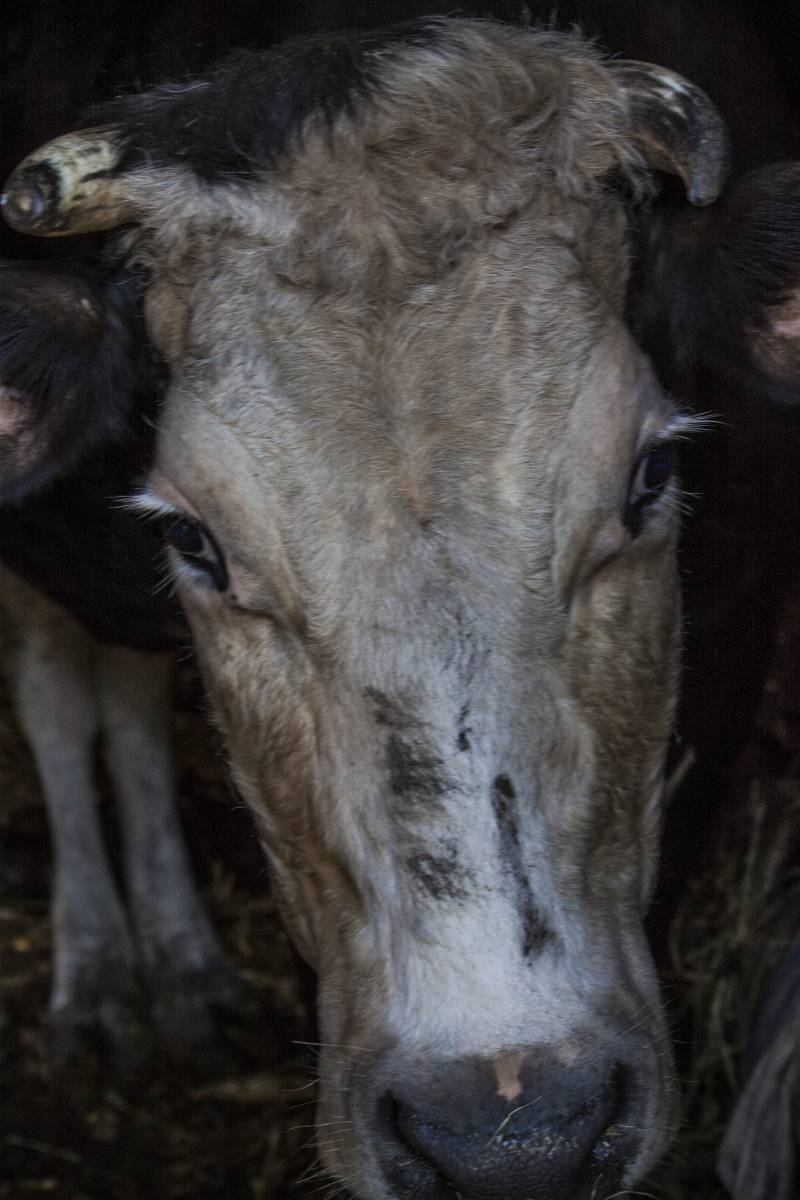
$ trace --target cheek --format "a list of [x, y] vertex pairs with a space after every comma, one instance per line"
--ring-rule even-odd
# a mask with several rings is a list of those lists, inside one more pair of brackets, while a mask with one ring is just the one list
[[244, 740], [257, 748], [261, 740], [256, 734], [268, 700], [269, 656], [268, 639], [248, 629], [244, 621], [234, 621], [230, 612], [216, 593], [179, 587], [179, 595], [192, 630], [194, 646], [214, 715], [231, 749]]
[[313, 678], [302, 652], [287, 638], [275, 631], [269, 619], [231, 611], [216, 597], [211, 601], [202, 597], [184, 605], [193, 631], [196, 650], [214, 716], [225, 737], [234, 774], [246, 782], [247, 796], [254, 808], [265, 807], [281, 821], [288, 820], [296, 829], [308, 810], [304, 799], [310, 792], [316, 768], [316, 729]]
[[662, 544], [658, 553], [635, 552], [606, 564], [582, 589], [571, 610], [571, 637], [579, 645], [588, 665], [596, 661], [607, 667], [610, 663], [628, 660], [639, 669], [655, 669], [658, 662], [673, 655], [680, 618], [680, 594], [676, 558], [671, 541], [668, 554]]
[[680, 596], [677, 571], [673, 556], [661, 554], [634, 563], [619, 563], [601, 572], [583, 592], [573, 614], [569, 656], [569, 673], [573, 687], [582, 704], [592, 710], [594, 726], [601, 725], [601, 736], [614, 733], [614, 740], [633, 740], [651, 754], [660, 754], [669, 732], [677, 694], [680, 620]]
[[173, 364], [180, 357], [185, 344], [188, 325], [188, 307], [176, 288], [164, 282], [155, 282], [148, 291], [145, 302], [145, 315], [148, 332], [154, 344], [168, 364]]

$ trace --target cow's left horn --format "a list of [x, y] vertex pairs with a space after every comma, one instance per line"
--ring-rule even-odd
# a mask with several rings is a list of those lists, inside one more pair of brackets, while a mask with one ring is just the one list
[[613, 72], [621, 83], [628, 98], [634, 139], [652, 167], [679, 176], [684, 183], [690, 203], [700, 206], [711, 204], [719, 195], [727, 177], [729, 161], [728, 138], [723, 120], [712, 102], [702, 90], [677, 73], [649, 63], [624, 60], [610, 63]]
[[4, 218], [10, 226], [20, 232], [42, 236], [62, 236], [111, 229], [135, 220], [135, 210], [125, 195], [124, 177], [115, 177], [113, 173], [121, 155], [120, 145], [114, 129], [95, 128], [65, 135], [42, 146], [23, 160], [10, 177], [1, 201]]

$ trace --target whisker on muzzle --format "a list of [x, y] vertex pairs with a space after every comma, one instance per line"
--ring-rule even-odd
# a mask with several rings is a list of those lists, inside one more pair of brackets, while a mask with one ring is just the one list
[[486, 1143], [487, 1150], [494, 1140], [499, 1137], [503, 1130], [511, 1119], [520, 1112], [542, 1101], [542, 1096], [538, 1096], [530, 1101], [511, 1110], [500, 1123]]

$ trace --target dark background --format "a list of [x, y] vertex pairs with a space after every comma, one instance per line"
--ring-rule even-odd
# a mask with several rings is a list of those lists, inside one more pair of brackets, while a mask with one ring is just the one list
[[[800, 739], [794, 669], [800, 648], [797, 594], [799, 441], [794, 419], [737, 407], [736, 395], [704, 395], [700, 406], [723, 414], [722, 431], [703, 440], [683, 464], [697, 494], [682, 553], [689, 612], [681, 726], [696, 758], [668, 815], [662, 881], [651, 921], [654, 945], [671, 996], [689, 1116], [675, 1162], [647, 1186], [668, 1200], [723, 1195], [713, 1177], [714, 1150], [744, 1076], [748, 1038], [769, 968], [785, 951], [798, 910], [797, 851]], [[84, 1200], [258, 1199], [316, 1194], [325, 1180], [296, 1181], [313, 1159], [311, 1136], [314, 1050], [297, 1042], [313, 1040], [313, 990], [277, 922], [265, 870], [248, 817], [235, 801], [205, 724], [190, 660], [183, 665], [177, 720], [183, 812], [206, 901], [241, 970], [259, 998], [261, 1016], [250, 1029], [230, 1031], [230, 1070], [214, 1080], [189, 1078], [163, 1058], [131, 1093], [103, 1085], [92, 1096], [54, 1083], [48, 1071], [44, 1022], [49, 982], [48, 837], [35, 777], [5, 700], [0, 705], [0, 1048], [0, 1195], [14, 1199], [42, 1193]], [[0, 37], [0, 173], [4, 177], [30, 149], [69, 128], [86, 106], [122, 91], [197, 73], [232, 45], [266, 46], [280, 38], [327, 27], [379, 25], [420, 13], [453, 11], [453, 6], [383, 0], [372, 3], [257, 3], [253, 0], [147, 0], [141, 3], [42, 0], [4, 16]], [[555, 11], [566, 27], [579, 18], [585, 30], [621, 54], [663, 62], [688, 74], [719, 103], [734, 133], [737, 170], [761, 161], [800, 156], [800, 7], [769, 0], [756, 6], [729, 0], [593, 0], [587, 4], [463, 4], [459, 11], [538, 19]], [[92, 241], [30, 242], [2, 228], [0, 254], [13, 257], [71, 256], [92, 250]], [[110, 842], [115, 843], [113, 811], [107, 794], [104, 801]]]

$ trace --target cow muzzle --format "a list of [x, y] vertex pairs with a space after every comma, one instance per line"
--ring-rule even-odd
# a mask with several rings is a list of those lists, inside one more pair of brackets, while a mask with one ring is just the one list
[[636, 1102], [633, 1071], [598, 1048], [565, 1065], [556, 1051], [538, 1048], [509, 1052], [489, 1060], [451, 1061], [425, 1070], [386, 1088], [378, 1099], [381, 1168], [391, 1194], [429, 1200], [539, 1200], [603, 1200], [619, 1191], [639, 1155], [640, 1143], [631, 1114]]

